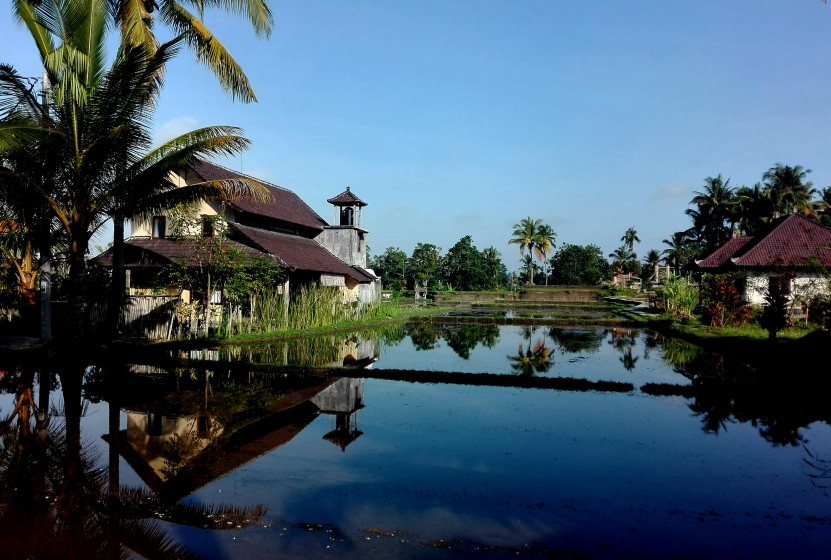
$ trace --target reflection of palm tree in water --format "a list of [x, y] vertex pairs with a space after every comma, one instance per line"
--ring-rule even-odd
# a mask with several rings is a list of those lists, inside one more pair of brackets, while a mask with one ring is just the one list
[[19, 385], [16, 395], [15, 402], [15, 408], [6, 422], [9, 426], [16, 416], [18, 419], [18, 425], [20, 429], [20, 436], [23, 438], [28, 437], [30, 432], [30, 421], [32, 412], [37, 413], [38, 411], [34, 397], [31, 383], [23, 380]]
[[611, 336], [610, 343], [614, 349], [622, 354], [620, 360], [627, 371], [633, 370], [639, 358], [632, 353], [636, 344], [637, 331], [630, 329], [611, 328], [609, 332]]
[[[109, 490], [106, 469], [97, 468], [82, 444], [80, 425], [85, 408], [82, 393], [84, 367], [64, 371], [61, 375], [64, 403], [64, 424], [50, 425], [43, 438], [20, 438], [12, 432], [0, 439], [0, 521], [6, 534], [17, 535], [14, 547], [28, 558], [117, 558], [135, 555], [148, 558], [192, 558], [197, 556], [185, 547], [173, 543], [155, 519], [160, 519], [184, 525], [222, 529], [234, 528], [257, 523], [265, 512], [263, 507], [246, 508], [199, 506], [180, 503], [164, 503], [147, 490], [124, 487], [111, 477], [118, 476], [118, 453], [111, 454]], [[118, 447], [118, 434], [114, 437], [110, 445]], [[118, 430], [118, 411], [116, 407], [115, 426]]]
[[523, 342], [518, 343], [517, 355], [507, 357], [512, 362], [511, 367], [514, 373], [525, 375], [532, 375], [536, 372], [544, 373], [548, 371], [553, 364], [551, 357], [551, 350], [545, 345], [545, 339], [538, 340], [532, 344], [533, 336], [537, 327], [533, 326], [524, 326], [522, 335], [524, 339], [528, 340], [528, 344], [527, 349], [523, 348]]

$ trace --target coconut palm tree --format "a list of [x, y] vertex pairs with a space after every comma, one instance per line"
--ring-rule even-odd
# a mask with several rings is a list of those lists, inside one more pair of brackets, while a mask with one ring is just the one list
[[685, 212], [693, 219], [693, 227], [697, 232], [702, 244], [702, 250], [706, 252], [712, 251], [730, 239], [737, 201], [733, 190], [729, 185], [729, 179], [725, 181], [720, 174], [715, 177], [707, 177], [704, 182], [704, 188], [700, 191], [694, 191], [694, 196], [690, 203], [695, 205], [696, 209], [689, 209]]
[[633, 225], [632, 227], [629, 227], [621, 238], [621, 241], [632, 251], [634, 251], [634, 243], [638, 243], [641, 241], [638, 236], [636, 230]]
[[[521, 260], [525, 255], [526, 249], [529, 254], [534, 256], [539, 260], [544, 261], [548, 251], [552, 249], [554, 245], [555, 234], [552, 228], [538, 219], [534, 219], [529, 216], [523, 219], [517, 224], [515, 224], [509, 244], [514, 244], [519, 245], [520, 256]], [[529, 284], [533, 284], [533, 271], [529, 264], [530, 260], [522, 260], [527, 270], [529, 280]]]
[[[120, 30], [123, 44], [133, 46], [143, 45], [151, 53], [158, 45], [153, 25], [161, 23], [168, 27], [194, 50], [197, 61], [208, 66], [216, 76], [225, 91], [246, 102], [256, 101], [256, 97], [247, 77], [232, 56], [204, 23], [205, 9], [210, 7], [237, 14], [247, 18], [257, 36], [269, 36], [273, 27], [273, 16], [266, 0], [214, 0], [210, 2], [199, 0], [182, 1], [172, 0], [109, 0], [109, 15]], [[187, 10], [187, 4], [195, 8], [195, 13]]]
[[823, 189], [820, 193], [820, 199], [817, 205], [821, 221], [824, 225], [831, 226], [831, 185]]
[[538, 230], [537, 235], [537, 245], [539, 249], [539, 257], [542, 263], [543, 273], [545, 277], [545, 284], [548, 285], [548, 275], [546, 267], [547, 260], [547, 256], [554, 247], [555, 244], [556, 234], [551, 226], [547, 224], [543, 224]]
[[661, 253], [667, 265], [674, 269], [676, 274], [680, 275], [683, 266], [687, 264], [693, 257], [696, 251], [693, 242], [690, 237], [689, 230], [674, 233], [670, 238], [661, 241], [669, 247]]
[[735, 191], [737, 203], [736, 215], [734, 221], [743, 235], [755, 235], [767, 225], [773, 218], [775, 214], [775, 206], [771, 196], [771, 189], [760, 183], [756, 183], [753, 187], [741, 186]]
[[651, 276], [656, 282], [659, 280], [659, 268], [661, 257], [661, 253], [657, 250], [653, 249], [648, 251], [647, 255], [644, 258], [644, 264], [652, 271]]
[[785, 215], [795, 211], [807, 216], [816, 216], [812, 199], [816, 191], [810, 181], [805, 181], [811, 170], [798, 165], [791, 166], [777, 163], [762, 175], [766, 186], [770, 189], [771, 197], [774, 203], [776, 216]]
[[612, 253], [608, 254], [612, 261], [612, 266], [626, 272], [630, 271], [632, 263], [636, 258], [635, 253], [631, 250], [627, 244], [623, 244]]
[[143, 45], [121, 47], [109, 68], [104, 62], [106, 3], [39, 3], [36, 8], [27, 2], [17, 2], [18, 15], [32, 33], [50, 82], [49, 104], [35, 103], [31, 95], [23, 95], [15, 73], [0, 74], [8, 83], [0, 92], [10, 97], [0, 102], [17, 107], [0, 123], [0, 154], [15, 154], [25, 149], [43, 164], [37, 168], [18, 169], [14, 172], [28, 181], [28, 189], [39, 202], [47, 206], [66, 238], [69, 269], [68, 288], [70, 331], [76, 337], [83, 336], [83, 281], [90, 238], [108, 218], [116, 216], [116, 230], [129, 213], [148, 212], [213, 196], [231, 196], [265, 191], [255, 183], [244, 179], [200, 184], [180, 189], [168, 179], [170, 171], [183, 168], [196, 158], [236, 153], [249, 145], [238, 129], [231, 127], [208, 127], [187, 133], [151, 150], [150, 120], [161, 88], [164, 66], [177, 51], [182, 37], [149, 52]]

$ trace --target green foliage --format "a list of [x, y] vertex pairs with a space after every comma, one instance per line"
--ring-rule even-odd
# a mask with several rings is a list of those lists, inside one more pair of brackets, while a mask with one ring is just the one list
[[584, 246], [569, 244], [563, 244], [550, 260], [551, 283], [558, 285], [598, 285], [604, 278], [608, 277], [610, 266], [602, 254], [602, 250], [597, 245], [588, 245]]
[[398, 294], [406, 288], [406, 276], [408, 264], [408, 258], [405, 252], [396, 247], [389, 247], [382, 254], [370, 260], [369, 267], [381, 278], [384, 288], [392, 291], [393, 293]]
[[[518, 245], [525, 279], [529, 284], [533, 284], [536, 270], [536, 263], [534, 263], [533, 256], [544, 262], [547, 255], [554, 246], [554, 242], [556, 235], [553, 229], [539, 219], [534, 219], [530, 216], [523, 219], [515, 225], [509, 243]], [[529, 255], [524, 255], [527, 249]]]
[[456, 243], [448, 252], [443, 261], [441, 272], [442, 279], [446, 285], [452, 285], [456, 290], [469, 291], [492, 289], [498, 287], [500, 274], [503, 268], [500, 253], [491, 247], [481, 252], [475, 247], [471, 236], [465, 236]]
[[669, 315], [682, 320], [689, 320], [692, 316], [694, 310], [698, 302], [698, 289], [684, 278], [673, 275], [664, 282], [657, 291], [658, 299], [658, 303]]
[[408, 262], [408, 274], [413, 280], [415, 285], [422, 286], [435, 287], [431, 283], [438, 279], [437, 277], [443, 262], [440, 248], [432, 244], [418, 243], [415, 248]]

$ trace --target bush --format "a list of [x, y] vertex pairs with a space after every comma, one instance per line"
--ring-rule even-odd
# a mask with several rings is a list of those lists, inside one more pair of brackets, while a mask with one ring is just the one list
[[698, 288], [685, 279], [674, 275], [669, 277], [659, 289], [658, 294], [659, 305], [669, 314], [674, 317], [683, 320], [687, 320], [691, 318], [694, 310], [698, 302]]
[[747, 323], [752, 315], [751, 307], [744, 302], [736, 278], [731, 275], [708, 275], [702, 280], [701, 289], [702, 302], [701, 307], [704, 321], [715, 327], [723, 327], [727, 325], [740, 326]]

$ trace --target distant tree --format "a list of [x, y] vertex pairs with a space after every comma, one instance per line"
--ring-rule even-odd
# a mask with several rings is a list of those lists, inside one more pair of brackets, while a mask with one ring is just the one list
[[583, 246], [570, 244], [563, 244], [550, 259], [551, 283], [557, 285], [596, 285], [608, 275], [609, 265], [604, 257], [600, 248], [594, 245]]
[[[534, 219], [528, 216], [515, 225], [509, 243], [519, 245], [520, 257], [525, 269], [525, 277], [530, 285], [534, 283], [535, 270], [533, 256], [543, 262], [554, 244], [555, 233], [552, 228], [538, 219]], [[529, 260], [524, 258], [526, 250], [533, 257]]]
[[684, 267], [691, 262], [694, 257], [699, 253], [696, 245], [691, 238], [689, 230], [676, 232], [668, 239], [661, 241], [669, 247], [661, 253], [667, 265], [673, 268], [676, 274], [680, 275]]
[[643, 263], [646, 268], [644, 271], [644, 278], [647, 280], [654, 278], [656, 282], [658, 279], [658, 269], [661, 259], [661, 253], [657, 250], [651, 248], [643, 259]]
[[408, 274], [412, 278], [415, 285], [422, 286], [434, 286], [433, 282], [438, 279], [438, 275], [442, 265], [441, 249], [433, 244], [418, 243], [414, 249], [412, 254], [408, 262]]
[[369, 264], [373, 271], [381, 278], [384, 288], [395, 291], [399, 291], [406, 288], [406, 275], [408, 263], [408, 258], [405, 252], [396, 247], [387, 248], [380, 256], [371, 259]]
[[486, 280], [484, 288], [489, 289], [494, 289], [498, 288], [506, 282], [507, 276], [507, 269], [502, 260], [501, 254], [493, 247], [488, 247], [482, 251]]
[[634, 266], [637, 262], [637, 255], [631, 250], [627, 244], [623, 244], [608, 256], [612, 259], [612, 267], [628, 273], [633, 273], [635, 268]]
[[640, 238], [638, 237], [636, 229], [632, 226], [633, 227], [628, 228], [624, 234], [621, 238], [625, 245], [627, 245], [630, 250], [634, 252], [634, 244], [640, 242]]
[[484, 257], [478, 250], [473, 243], [472, 237], [468, 235], [459, 240], [454, 246], [449, 249], [443, 261], [441, 272], [442, 280], [457, 289], [467, 291], [484, 289], [488, 281]]

